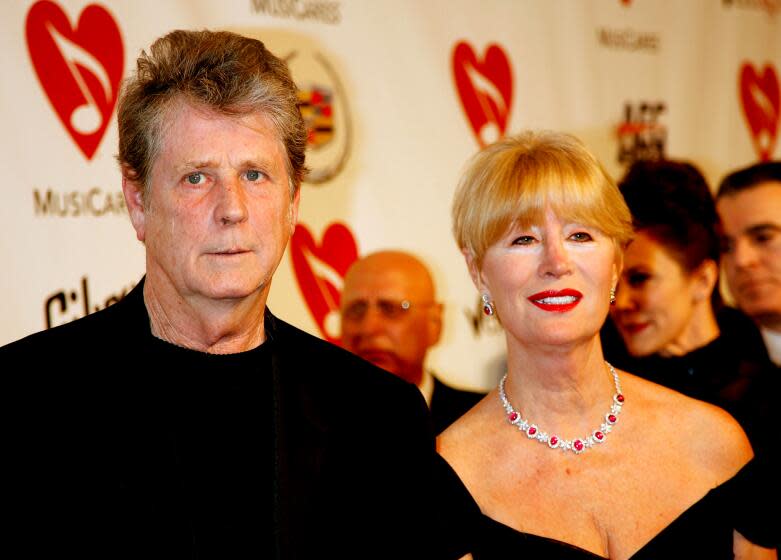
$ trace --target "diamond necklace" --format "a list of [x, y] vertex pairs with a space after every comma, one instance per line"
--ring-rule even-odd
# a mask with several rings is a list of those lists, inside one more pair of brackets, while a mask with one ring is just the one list
[[556, 435], [551, 435], [539, 430], [536, 424], [530, 423], [522, 418], [520, 412], [511, 405], [505, 393], [505, 384], [507, 377], [507, 372], [502, 378], [499, 384], [499, 396], [506, 412], [508, 422], [516, 427], [530, 438], [546, 444], [553, 449], [557, 448], [579, 454], [595, 445], [604, 441], [607, 433], [611, 431], [618, 420], [618, 416], [622, 409], [625, 399], [622, 393], [619, 378], [617, 373], [611, 364], [605, 362], [613, 377], [615, 388], [610, 411], [605, 414], [605, 420], [598, 429], [593, 431], [588, 437], [571, 440], [562, 439]]

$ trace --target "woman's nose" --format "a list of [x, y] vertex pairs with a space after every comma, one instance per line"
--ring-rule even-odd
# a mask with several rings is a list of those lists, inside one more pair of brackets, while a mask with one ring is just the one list
[[540, 271], [543, 276], [550, 275], [556, 277], [568, 274], [571, 270], [570, 256], [564, 245], [561, 241], [554, 241], [546, 240], [543, 246], [543, 258], [540, 267]]

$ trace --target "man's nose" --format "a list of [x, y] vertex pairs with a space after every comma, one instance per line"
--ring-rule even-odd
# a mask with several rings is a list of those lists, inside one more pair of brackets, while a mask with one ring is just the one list
[[732, 249], [731, 259], [737, 267], [748, 267], [756, 263], [758, 259], [758, 251], [752, 242], [747, 239], [741, 238], [736, 240]]
[[376, 304], [369, 304], [361, 322], [361, 329], [366, 334], [373, 334], [382, 331], [384, 328], [386, 323], [386, 319], [379, 308]]
[[239, 223], [246, 220], [248, 216], [248, 211], [246, 201], [246, 194], [239, 178], [229, 176], [221, 178], [216, 186], [218, 199], [215, 209], [215, 217], [221, 223], [226, 225], [228, 224]]

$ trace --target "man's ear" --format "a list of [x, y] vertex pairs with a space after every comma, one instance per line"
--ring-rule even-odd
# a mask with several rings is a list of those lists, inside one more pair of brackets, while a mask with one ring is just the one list
[[296, 190], [291, 202], [290, 211], [290, 236], [294, 233], [298, 220], [298, 216], [300, 201], [300, 194], [301, 190], [299, 186]]
[[443, 304], [435, 301], [428, 310], [427, 323], [427, 327], [429, 346], [434, 346], [440, 340], [442, 328]]
[[144, 195], [141, 185], [130, 179], [123, 173], [122, 188], [131, 223], [136, 231], [137, 239], [143, 243], [145, 240], [145, 218]]

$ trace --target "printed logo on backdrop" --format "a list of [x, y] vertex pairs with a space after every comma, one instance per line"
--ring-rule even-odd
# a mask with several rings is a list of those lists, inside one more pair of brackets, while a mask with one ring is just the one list
[[341, 7], [339, 2], [319, 0], [249, 0], [253, 12], [277, 17], [294, 19], [302, 21], [308, 20], [331, 24], [337, 24], [341, 22]]
[[[656, 32], [638, 30], [630, 27], [617, 28], [611, 27], [598, 27], [595, 31], [598, 44], [604, 48], [615, 50], [639, 52], [656, 53], [660, 48], [661, 39], [660, 34]], [[630, 8], [631, 0], [621, 0], [621, 4], [628, 9]]]
[[348, 268], [358, 258], [358, 248], [353, 234], [345, 224], [337, 222], [328, 226], [323, 234], [321, 243], [317, 244], [313, 235], [305, 225], [298, 223], [291, 240], [290, 251], [295, 276], [304, 300], [322, 335], [326, 340], [338, 344], [340, 331], [339, 312], [343, 280]]
[[60, 192], [50, 188], [43, 190], [33, 189], [33, 210], [36, 217], [82, 217], [86, 216], [97, 217], [108, 215], [127, 216], [125, 201], [122, 191], [106, 191], [96, 186], [86, 191], [78, 191]]
[[78, 148], [88, 160], [93, 157], [105, 133], [115, 107], [124, 67], [124, 48], [119, 28], [113, 16], [102, 6], [95, 4], [88, 5], [80, 14], [75, 25], [57, 2], [42, 0], [32, 5], [27, 15], [25, 28], [27, 45], [32, 65], [43, 90], [59, 120]]
[[44, 300], [43, 310], [45, 325], [47, 329], [70, 322], [107, 307], [121, 300], [136, 284], [131, 284], [115, 293], [98, 298], [98, 302], [93, 301], [94, 295], [90, 293], [88, 277], [86, 275], [81, 278], [79, 286], [57, 290]]
[[472, 45], [462, 40], [455, 45], [452, 56], [452, 68], [456, 89], [467, 120], [480, 147], [484, 147], [502, 138], [506, 131], [512, 106], [513, 88], [513, 79], [509, 59], [505, 51], [498, 44], [492, 44], [487, 47], [483, 56], [479, 58]]
[[285, 29], [261, 29], [249, 27], [236, 27], [229, 30], [261, 40], [270, 51], [287, 62], [291, 74], [299, 89], [300, 108], [308, 129], [308, 143], [306, 155], [306, 164], [310, 171], [304, 179], [305, 184], [321, 185], [332, 180], [342, 173], [351, 155], [353, 134], [351, 113], [348, 96], [336, 65], [331, 57], [327, 56], [319, 41], [308, 35]]
[[660, 101], [651, 102], [642, 101], [624, 103], [623, 120], [617, 127], [618, 150], [617, 159], [619, 163], [629, 165], [636, 160], [651, 160], [660, 159], [665, 156], [665, 148], [667, 140], [667, 127], [659, 120], [667, 108], [665, 103]]
[[778, 139], [779, 123], [781, 107], [781, 99], [778, 74], [772, 64], [766, 64], [762, 69], [757, 69], [750, 63], [746, 62], [741, 66], [739, 76], [739, 88], [742, 111], [746, 121], [751, 140], [758, 157], [763, 162], [771, 159]]
[[294, 50], [284, 57], [299, 88], [300, 109], [308, 130], [306, 159], [309, 172], [304, 179], [305, 183], [318, 185], [328, 182], [341, 173], [349, 157], [352, 146], [352, 125], [347, 96], [337, 73], [325, 56], [316, 51]]
[[735, 8], [748, 10], [765, 11], [768, 15], [773, 16], [781, 9], [781, 0], [722, 0], [722, 6], [729, 8]]

